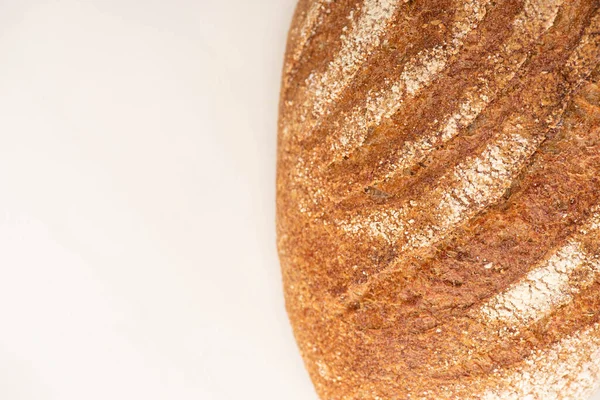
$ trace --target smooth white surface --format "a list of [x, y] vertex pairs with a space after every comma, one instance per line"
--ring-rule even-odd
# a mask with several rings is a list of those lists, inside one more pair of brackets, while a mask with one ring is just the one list
[[274, 169], [278, 89], [284, 43], [295, 0], [145, 0], [0, 0], [0, 399], [15, 400], [173, 399], [180, 400], [316, 400], [296, 348], [283, 307], [274, 235]]
[[274, 175], [278, 92], [283, 50], [295, 0], [260, 1], [64, 0], [58, 1], [0, 0], [0, 399], [6, 400], [136, 400], [317, 399], [296, 349], [284, 310], [274, 236]]

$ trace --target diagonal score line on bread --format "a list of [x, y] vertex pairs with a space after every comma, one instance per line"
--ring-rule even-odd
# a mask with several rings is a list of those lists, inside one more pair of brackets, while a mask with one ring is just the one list
[[350, 135], [357, 135], [348, 131], [359, 130], [358, 137], [363, 136], [371, 125], [377, 125], [385, 118], [389, 118], [402, 103], [405, 96], [413, 97], [424, 87], [430, 84], [439, 72], [445, 68], [450, 58], [457, 53], [462, 46], [463, 40], [468, 33], [477, 28], [478, 23], [485, 17], [485, 8], [490, 0], [471, 0], [466, 2], [460, 2], [463, 6], [459, 7], [459, 11], [451, 28], [451, 40], [429, 49], [422, 50], [414, 57], [407, 62], [399, 81], [392, 84], [388, 90], [375, 96], [371, 96], [367, 99], [364, 107], [354, 109], [350, 115], [345, 116], [340, 129], [341, 134], [340, 143], [344, 143]]
[[[558, 307], [570, 302], [573, 295], [591, 285], [600, 272], [600, 257], [596, 254], [591, 254], [585, 251], [581, 239], [588, 235], [598, 235], [600, 231], [600, 214], [596, 207], [591, 218], [580, 230], [578, 234], [568, 240], [567, 244], [559, 248], [544, 262], [539, 266], [531, 270], [521, 281], [502, 293], [498, 294], [485, 303], [475, 314], [476, 318], [486, 323], [519, 329], [539, 320]], [[572, 280], [573, 273], [586, 271], [590, 272], [587, 279]]]
[[[514, 76], [517, 71], [526, 60], [526, 53], [517, 55], [517, 59], [511, 60], [515, 49], [526, 48], [538, 39], [540, 35], [552, 25], [562, 1], [555, 1], [551, 4], [544, 7], [539, 7], [539, 0], [525, 2], [525, 10], [513, 22], [514, 30], [509, 40], [503, 44], [504, 51], [492, 56], [492, 59], [505, 59], [504, 67], [508, 72], [504, 78], [497, 78], [502, 74], [495, 73], [493, 77], [482, 79], [482, 84], [466, 92], [465, 99], [458, 107], [457, 111], [452, 115], [445, 117], [444, 126], [432, 135], [426, 135], [414, 141], [406, 142], [400, 153], [398, 160], [392, 164], [385, 176], [375, 176], [368, 186], [374, 184], [382, 179], [388, 178], [400, 171], [416, 164], [441, 145], [457, 136], [460, 130], [470, 125]], [[323, 162], [330, 163], [343, 157], [353, 148], [361, 144], [374, 119], [381, 119], [372, 117], [370, 109], [374, 107], [366, 106], [366, 115], [360, 115], [358, 111], [354, 112], [353, 117], [343, 117], [347, 120], [341, 124], [339, 129], [328, 136], [327, 142], [332, 151], [328, 152], [329, 156]], [[306, 170], [308, 165], [318, 166], [319, 162], [312, 159], [316, 153], [320, 152], [318, 148], [313, 150], [312, 156], [298, 158], [297, 171]], [[535, 27], [533, 35], [523, 35], [526, 24], [528, 28]], [[497, 86], [495, 90], [490, 90], [489, 79], [496, 80], [492, 86]], [[407, 62], [414, 67], [417, 58], [422, 57], [421, 52], [418, 57]], [[470, 11], [477, 10], [481, 13], [481, 8], [471, 7]], [[307, 179], [311, 179], [312, 172], [305, 174]], [[311, 202], [320, 203], [315, 195]], [[468, 26], [463, 21], [459, 26]], [[301, 206], [304, 210], [309, 208]]]
[[326, 13], [327, 7], [333, 0], [314, 0], [304, 15], [304, 19], [297, 29], [297, 40], [291, 53], [291, 62], [288, 62], [285, 67], [284, 74], [286, 85], [289, 84], [291, 77], [290, 75], [294, 67], [301, 58], [316, 30], [323, 22], [323, 18]]
[[[491, 69], [485, 70], [489, 74], [482, 79], [478, 85], [468, 90], [464, 96], [465, 100], [458, 106], [458, 110], [453, 114], [445, 118], [439, 130], [435, 131], [433, 135], [422, 137], [415, 141], [406, 142], [400, 151], [400, 156], [397, 161], [391, 164], [388, 171], [384, 176], [373, 179], [368, 185], [373, 185], [382, 180], [388, 179], [401, 171], [409, 168], [421, 161], [437, 147], [446, 143], [458, 135], [460, 130], [466, 128], [472, 124], [479, 115], [505, 86], [514, 78], [517, 72], [527, 60], [529, 54], [519, 51], [528, 48], [546, 31], [551, 27], [557, 15], [559, 6], [563, 2], [557, 2], [544, 11], [540, 12], [535, 2], [528, 2], [525, 9], [513, 23], [515, 28], [510, 38], [502, 45], [502, 51], [490, 57], [492, 66], [505, 59], [504, 65], [506, 70], [504, 74], [492, 73]], [[596, 41], [600, 15], [596, 14], [587, 30], [576, 52], [576, 57], [571, 58], [569, 63], [573, 64], [575, 60], [580, 61], [583, 54], [581, 49], [590, 47]], [[528, 20], [532, 26], [534, 34], [530, 36], [526, 34], [526, 24]], [[490, 88], [492, 81], [497, 88], [495, 91]], [[584, 77], [573, 77], [580, 81]], [[590, 59], [588, 63], [594, 60]]]
[[[390, 167], [385, 177], [375, 176], [369, 185], [373, 185], [376, 181], [390, 177], [400, 171], [416, 164], [441, 145], [456, 137], [460, 130], [470, 125], [496, 96], [512, 79], [528, 57], [527, 49], [546, 31], [552, 26], [563, 0], [556, 0], [542, 7], [538, 6], [539, 0], [531, 0], [525, 3], [524, 9], [513, 22], [513, 30], [510, 37], [502, 46], [502, 50], [487, 60], [492, 67], [499, 59], [505, 70], [504, 74], [496, 73], [497, 69], [482, 67], [487, 75], [479, 79], [478, 85], [466, 92], [464, 96], [465, 100], [459, 105], [457, 111], [443, 120], [440, 128], [432, 134], [424, 135], [415, 141], [406, 142], [400, 152], [401, 156]], [[439, 77], [440, 69], [430, 70], [429, 65], [446, 66], [452, 56], [458, 53], [467, 34], [476, 28], [485, 15], [485, 7], [489, 1], [466, 2], [455, 19], [455, 25], [451, 27], [453, 34], [452, 39], [448, 42], [420, 52], [407, 62], [402, 78], [385, 92], [369, 98], [364, 106], [357, 107], [347, 114], [343, 114], [336, 123], [339, 127], [327, 137], [325, 147], [329, 147], [328, 158], [320, 162], [327, 164], [341, 160], [362, 144], [372, 126], [377, 126], [384, 120], [395, 114], [405, 101], [413, 97]], [[305, 158], [300, 158], [298, 162], [298, 170], [304, 169]], [[414, 78], [408, 85], [404, 83], [410, 75]], [[318, 154], [322, 152], [320, 148], [315, 148], [312, 154]], [[438, 54], [437, 58], [432, 59], [430, 54]], [[404, 88], [412, 87], [410, 92]], [[419, 70], [423, 74], [414, 74]]]
[[442, 70], [446, 68], [452, 56], [458, 53], [463, 44], [463, 40], [471, 31], [475, 30], [486, 14], [486, 7], [490, 0], [465, 1], [463, 6], [459, 11], [451, 28], [452, 36], [449, 41], [428, 49], [422, 50], [407, 62], [399, 81], [391, 84], [387, 90], [367, 98], [364, 106], [356, 107], [348, 114], [342, 116], [339, 129], [328, 141], [336, 161], [349, 154], [351, 150], [363, 143], [370, 127], [379, 125], [382, 121], [392, 116], [406, 100], [415, 96], [424, 88], [431, 84]]
[[[484, 393], [473, 395], [471, 387], [474, 383], [466, 384], [460, 382], [456, 384], [440, 388], [444, 399], [483, 400], [537, 400], [556, 399], [560, 398], [578, 400], [588, 398], [597, 388], [600, 377], [600, 324], [595, 324], [562, 339], [547, 349], [537, 350], [518, 365], [498, 369], [488, 376], [475, 378], [476, 382], [488, 388]], [[362, 398], [364, 394], [363, 388], [355, 388], [352, 398]]]
[[[529, 54], [520, 50], [529, 48], [546, 31], [551, 27], [557, 15], [562, 1], [549, 3], [549, 8], [532, 16], [533, 2], [527, 3], [525, 9], [516, 19], [513, 24], [514, 29], [511, 35], [503, 45], [501, 51], [491, 57], [488, 61], [493, 65], [503, 64], [506, 68], [504, 73], [492, 73], [493, 69], [486, 69], [487, 75], [482, 78], [477, 85], [467, 91], [464, 96], [465, 100], [458, 105], [456, 112], [449, 116], [446, 116], [441, 124], [441, 128], [430, 136], [426, 136], [412, 142], [407, 142], [400, 151], [400, 156], [397, 161], [391, 164], [388, 172], [383, 179], [388, 179], [395, 174], [416, 164], [437, 147], [446, 143], [458, 135], [461, 130], [471, 125], [480, 114], [496, 97], [499, 92], [512, 80], [528, 58]], [[527, 34], [526, 29], [532, 29], [534, 34]]]
[[[398, 209], [372, 212], [337, 221], [338, 226], [344, 231], [351, 234], [367, 234], [372, 237], [378, 237], [398, 247], [400, 254], [404, 257], [412, 250], [429, 246], [441, 240], [456, 227], [468, 220], [498, 200], [510, 186], [529, 158], [534, 153], [545, 138], [542, 134], [524, 137], [519, 134], [520, 130], [531, 131], [540, 128], [540, 121], [526, 121], [517, 113], [514, 121], [508, 119], [503, 131], [488, 145], [479, 157], [468, 160], [460, 164], [441, 178], [425, 204], [414, 203], [410, 201]], [[597, 39], [591, 42], [591, 38], [597, 38], [600, 21], [597, 14], [592, 24], [569, 60], [568, 64], [585, 66], [578, 70], [569, 71], [580, 81], [589, 75], [594, 64], [588, 60], [600, 58], [600, 47]], [[398, 264], [394, 262], [377, 274], [370, 276], [366, 282], [352, 287], [352, 300], [360, 296], [375, 282], [398, 269]], [[435, 217], [434, 223], [419, 223], [418, 217], [432, 212]], [[585, 47], [587, 51], [580, 51]]]
[[327, 106], [334, 102], [354, 77], [372, 50], [379, 46], [380, 42], [400, 3], [400, 0], [364, 0], [359, 18], [354, 19], [354, 10], [350, 14], [351, 28], [349, 33], [342, 36], [342, 44], [339, 52], [330, 63], [323, 74], [311, 74], [307, 80], [308, 86], [306, 90], [308, 97], [303, 107], [299, 108], [301, 120], [310, 122], [304, 127], [305, 133], [311, 132], [317, 121], [325, 115]]
[[[301, 137], [311, 135], [314, 129], [325, 115], [329, 105], [333, 104], [353, 79], [371, 50], [379, 46], [382, 37], [386, 32], [386, 28], [391, 21], [400, 2], [387, 0], [368, 0], [364, 3], [361, 17], [354, 23], [352, 34], [344, 37], [342, 48], [323, 75], [311, 75], [308, 79], [308, 88], [309, 98], [305, 106], [301, 111], [300, 119], [304, 122], [303, 132], [296, 132]], [[388, 91], [377, 96], [367, 99], [366, 110], [374, 115], [366, 118], [378, 124], [384, 118], [392, 115], [394, 109], [400, 106], [406, 93], [412, 96], [429, 84], [441, 70], [445, 68], [450, 58], [460, 50], [464, 37], [475, 28], [485, 15], [485, 7], [491, 0], [469, 0], [460, 7], [455, 23], [451, 28], [452, 36], [449, 41], [422, 51], [407, 63], [402, 74], [400, 81], [392, 85]], [[354, 124], [354, 130], [362, 120], [357, 114], [363, 115], [362, 107], [346, 118], [349, 124]], [[311, 108], [316, 118], [307, 118]], [[379, 108], [385, 110], [379, 114], [372, 111]], [[368, 129], [367, 125], [362, 129]]]
[[[600, 57], [600, 13], [596, 13], [580, 42], [567, 62], [567, 66], [574, 65], [584, 65], [579, 70], [569, 70], [569, 78], [575, 82], [580, 82], [589, 75], [594, 66], [594, 62]], [[398, 219], [408, 214], [401, 209], [383, 217], [387, 220], [387, 224], [380, 224], [364, 216], [359, 216], [355, 221], [342, 222], [340, 225], [344, 230], [357, 233], [361, 224], [370, 227], [365, 231], [384, 238], [389, 242], [394, 242], [401, 234], [407, 224]], [[444, 200], [435, 203], [435, 209], [448, 209], [452, 220], [460, 223], [460, 213], [469, 203], [460, 192], [469, 190], [478, 193], [477, 199], [480, 203], [485, 200], [485, 196], [480, 193], [489, 182], [488, 178], [483, 176], [476, 182], [465, 181], [462, 184], [467, 186], [454, 192], [457, 196], [447, 193], [442, 196]], [[462, 178], [468, 175], [476, 177], [489, 170], [498, 170], [500, 177], [507, 174], [489, 164], [493, 162], [492, 157], [498, 150], [491, 146], [484, 154], [481, 160], [474, 160], [475, 165], [470, 167], [466, 163], [456, 168], [454, 174], [458, 177], [459, 185]], [[521, 152], [519, 144], [524, 142], [515, 135], [515, 153], [508, 157], [513, 157]], [[395, 222], [400, 222], [398, 226], [387, 232], [382, 230], [381, 226], [393, 226]], [[506, 151], [511, 153], [510, 142], [504, 142], [508, 147]], [[504, 147], [500, 138], [500, 148]], [[516, 123], [517, 128], [523, 125]], [[441, 178], [442, 181], [449, 178]]]
[[[430, 245], [438, 240], [459, 223], [479, 212], [504, 193], [524, 164], [535, 151], [544, 138], [544, 135], [522, 136], [519, 131], [525, 131], [524, 126], [518, 120], [507, 124], [492, 143], [488, 144], [479, 157], [475, 157], [460, 164], [441, 178], [436, 189], [425, 204], [410, 203], [390, 214], [374, 213], [366, 217], [352, 218], [348, 221], [339, 221], [339, 228], [350, 233], [365, 233], [385, 239], [388, 243], [398, 245], [400, 254], [412, 248], [419, 248]], [[425, 212], [435, 213], [435, 223], [422, 225], [416, 219]], [[413, 215], [414, 219], [404, 220]], [[529, 121], [530, 125], [535, 125], [534, 121]]]
[[[415, 141], [407, 142], [401, 150], [399, 159], [391, 165], [386, 175], [375, 180], [385, 179], [400, 171], [416, 164], [437, 147], [454, 138], [461, 128], [469, 126], [503, 88], [507, 85], [529, 56], [525, 50], [536, 42], [541, 35], [551, 27], [564, 0], [544, 1], [544, 7], [539, 7], [540, 0], [531, 0], [526, 3], [523, 10], [513, 23], [513, 32], [499, 52], [486, 61], [491, 65], [502, 63], [507, 71], [499, 75], [495, 70], [486, 69], [487, 75], [481, 78], [477, 85], [466, 92], [464, 96], [465, 100], [458, 106], [455, 113], [445, 117], [433, 134], [426, 135]], [[463, 39], [485, 16], [485, 6], [487, 2], [466, 2], [457, 23], [453, 28], [454, 36], [449, 45], [445, 44], [421, 52], [413, 59], [408, 62], [403, 76], [386, 91], [370, 98], [366, 102], [366, 114], [362, 107], [357, 107], [348, 115], [343, 116], [339, 131], [329, 140], [332, 153], [337, 161], [348, 155], [365, 141], [369, 129], [396, 114], [405, 101], [413, 97], [439, 77], [440, 72], [446, 67], [450, 59], [459, 52]], [[470, 22], [464, 24], [465, 19]]]
[[[398, 210], [373, 213], [364, 219], [355, 217], [347, 221], [338, 221], [338, 227], [351, 234], [364, 233], [382, 238], [389, 243], [398, 247], [398, 253], [405, 257], [408, 252], [428, 246], [440, 240], [459, 224], [472, 217], [501, 197], [525, 164], [544, 139], [543, 135], [522, 136], [520, 131], [526, 130], [520, 121], [513, 121], [506, 125], [495, 140], [488, 144], [479, 157], [475, 157], [460, 164], [441, 178], [435, 190], [429, 195], [427, 202], [423, 203], [410, 202]], [[371, 285], [397, 269], [399, 265], [392, 263], [377, 274], [370, 276], [366, 282], [352, 286], [350, 302], [362, 296]], [[431, 224], [426, 217], [423, 221], [419, 219], [431, 212], [435, 219]], [[528, 121], [528, 125], [535, 125], [534, 121]]]
[[[325, 163], [330, 163], [336, 159], [342, 158], [346, 153], [344, 147], [360, 145], [370, 126], [379, 124], [384, 118], [389, 117], [401, 106], [405, 92], [402, 86], [409, 86], [413, 97], [421, 89], [427, 86], [435, 79], [435, 75], [445, 68], [451, 56], [459, 51], [465, 37], [468, 33], [477, 28], [477, 24], [484, 18], [486, 6], [491, 0], [471, 0], [467, 2], [458, 1], [462, 6], [451, 28], [452, 38], [448, 41], [429, 49], [425, 49], [409, 60], [405, 66], [401, 81], [395, 84], [386, 92], [378, 96], [367, 99], [365, 106], [355, 109], [348, 115], [344, 115], [340, 123], [339, 134], [335, 133], [332, 138], [327, 139], [328, 146], [337, 151], [330, 152], [334, 160], [328, 159]], [[296, 168], [297, 174], [303, 174], [307, 179], [312, 179], [312, 172], [308, 172], [307, 164], [316, 165], [321, 164], [311, 159], [319, 152], [317, 147], [307, 161], [303, 156], [298, 158]], [[314, 119], [306, 120], [306, 116], [301, 116], [303, 123], [299, 126], [304, 132], [293, 132], [300, 137], [309, 136], [318, 124]], [[327, 97], [321, 88], [309, 86], [307, 90], [310, 97]], [[320, 193], [314, 193], [312, 200], [313, 204], [319, 202]], [[322, 81], [327, 82], [329, 78], [317, 78], [311, 77], [312, 81]], [[282, 131], [285, 137], [292, 132], [285, 127]], [[339, 82], [332, 82], [340, 91], [344, 88], [339, 86]], [[309, 206], [301, 204], [300, 208], [307, 211]], [[299, 107], [300, 112], [306, 112], [306, 107]], [[381, 112], [377, 112], [377, 107], [383, 108]], [[328, 71], [336, 70], [331, 65]], [[437, 54], [437, 58], [432, 58], [433, 54]], [[325, 72], [326, 76], [333, 72]], [[335, 60], [332, 65], [338, 65]], [[339, 54], [336, 60], [341, 58]], [[337, 145], [342, 148], [336, 149]], [[352, 76], [359, 70], [357, 69]]]
[[[600, 62], [600, 11], [596, 11], [589, 25], [586, 29], [584, 34], [573, 54], [567, 62], [566, 66], [568, 78], [573, 82], [580, 82], [585, 79], [589, 75], [589, 71], [593, 69], [595, 65]], [[578, 69], [576, 65], [582, 65]]]
[[[597, 383], [600, 378], [600, 339], [598, 335], [600, 325], [596, 324], [562, 340], [545, 351], [540, 350], [528, 358], [520, 365], [513, 369], [497, 371], [495, 375], [501, 384], [497, 384], [489, 388], [480, 398], [484, 400], [565, 399], [582, 399], [589, 398], [597, 388]], [[465, 398], [474, 398], [470, 396]]]

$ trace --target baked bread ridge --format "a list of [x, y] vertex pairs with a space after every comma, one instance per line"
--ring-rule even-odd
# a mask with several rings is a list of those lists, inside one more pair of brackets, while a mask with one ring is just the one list
[[278, 141], [277, 192], [277, 232], [287, 309], [302, 356], [320, 397], [327, 400], [420, 399], [584, 399], [600, 382], [600, 35], [600, 2], [596, 0], [397, 0], [300, 0], [290, 30], [282, 87]]

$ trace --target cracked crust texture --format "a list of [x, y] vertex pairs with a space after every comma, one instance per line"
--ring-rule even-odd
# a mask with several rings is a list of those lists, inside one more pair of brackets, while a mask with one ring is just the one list
[[321, 399], [328, 400], [474, 399], [583, 399], [590, 396], [600, 379], [600, 0], [300, 0], [290, 30], [281, 92], [277, 176], [277, 232], [287, 309], [302, 356]]

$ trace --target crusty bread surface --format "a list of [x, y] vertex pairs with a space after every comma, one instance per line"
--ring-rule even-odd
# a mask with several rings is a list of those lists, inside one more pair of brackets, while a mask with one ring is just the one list
[[475, 399], [588, 399], [600, 382], [600, 0], [299, 0], [290, 31], [282, 82], [278, 140], [277, 191], [277, 235], [287, 309], [302, 356], [319, 395], [324, 400]]

